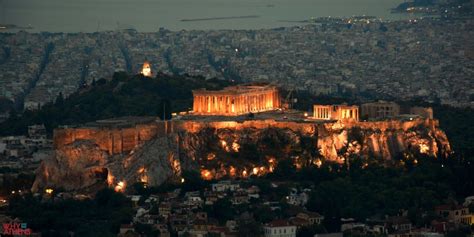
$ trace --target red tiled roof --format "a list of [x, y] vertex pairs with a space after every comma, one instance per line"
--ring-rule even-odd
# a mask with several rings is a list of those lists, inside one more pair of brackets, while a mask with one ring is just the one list
[[440, 205], [435, 207], [435, 210], [457, 210], [465, 208], [464, 206], [460, 205], [454, 205], [446, 204], [444, 205]]
[[271, 222], [266, 225], [266, 226], [273, 227], [280, 227], [291, 226], [288, 222], [287, 220], [275, 220]]
[[295, 218], [291, 218], [290, 221], [293, 224], [297, 226], [300, 226], [309, 224], [309, 221], [305, 219], [297, 217], [293, 217]]

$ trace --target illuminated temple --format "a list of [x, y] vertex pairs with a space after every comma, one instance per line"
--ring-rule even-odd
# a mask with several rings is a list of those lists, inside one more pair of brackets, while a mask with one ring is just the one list
[[227, 87], [219, 91], [211, 91], [204, 89], [193, 91], [194, 102], [193, 103], [193, 113], [197, 115], [214, 115], [231, 116], [268, 111], [280, 108], [281, 103], [278, 90], [276, 86], [266, 85], [243, 85], [241, 86], [237, 86]]
[[313, 118], [315, 119], [326, 120], [354, 120], [358, 121], [359, 119], [359, 107], [354, 105], [353, 106], [343, 105], [314, 105], [313, 108]]

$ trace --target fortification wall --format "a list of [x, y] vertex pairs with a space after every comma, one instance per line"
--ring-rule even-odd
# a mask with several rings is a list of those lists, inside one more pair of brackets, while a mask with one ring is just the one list
[[91, 140], [100, 147], [100, 149], [107, 151], [110, 155], [120, 153], [129, 152], [138, 146], [164, 132], [164, 128], [157, 123], [151, 123], [149, 124], [142, 124], [127, 128], [90, 127], [72, 128], [61, 128], [55, 130], [53, 140], [55, 149], [58, 149], [64, 146], [79, 140]]

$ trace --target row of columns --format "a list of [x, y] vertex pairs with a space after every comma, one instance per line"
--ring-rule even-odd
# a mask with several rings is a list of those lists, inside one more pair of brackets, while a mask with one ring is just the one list
[[194, 95], [193, 110], [196, 114], [228, 115], [235, 115], [248, 113], [265, 111], [275, 109], [280, 107], [278, 91], [274, 90], [269, 91], [263, 91], [260, 93], [255, 93], [228, 95], [223, 94], [221, 95]]
[[315, 107], [314, 110], [314, 118], [319, 119], [330, 119], [331, 116], [329, 107]]
[[359, 118], [358, 109], [354, 108], [352, 109], [342, 109], [341, 112], [341, 118], [344, 119], [354, 119], [358, 120]]
[[313, 115], [314, 119], [336, 120], [345, 119], [352, 119], [359, 120], [359, 115], [358, 108], [352, 107], [330, 106], [314, 106]]

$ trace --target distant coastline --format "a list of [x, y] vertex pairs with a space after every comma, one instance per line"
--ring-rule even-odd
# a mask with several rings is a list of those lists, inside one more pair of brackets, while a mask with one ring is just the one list
[[4, 30], [17, 29], [23, 30], [24, 29], [33, 29], [33, 27], [29, 26], [19, 26], [12, 24], [0, 24], [0, 30]]
[[[411, 15], [401, 14], [392, 14], [389, 10], [404, 1], [399, 0], [360, 0], [356, 1], [346, 0], [336, 0], [332, 1], [320, 0], [282, 0], [277, 3], [273, 1], [256, 1], [214, 0], [189, 1], [185, 0], [159, 0], [149, 1], [145, 4], [136, 4], [136, 1], [128, 0], [121, 0], [119, 4], [114, 4], [114, 10], [110, 12], [110, 4], [105, 1], [100, 1], [96, 4], [82, 3], [77, 3], [78, 8], [69, 7], [69, 3], [56, 4], [58, 0], [22, 0], [20, 1], [8, 1], [8, 5], [1, 17], [0, 24], [13, 24], [17, 26], [29, 26], [33, 28], [0, 27], [0, 32], [16, 32], [22, 30], [33, 32], [72, 33], [122, 30], [126, 28], [133, 28], [140, 32], [154, 32], [161, 28], [174, 31], [189, 30], [254, 30], [296, 26], [302, 23], [290, 21], [305, 20], [311, 17], [320, 17], [331, 16], [346, 17], [365, 14], [389, 20], [398, 20], [411, 18]], [[51, 22], [50, 18], [42, 16], [53, 16], [62, 22]], [[87, 11], [88, 17], [84, 17], [83, 11]], [[374, 1], [381, 2], [374, 5]], [[45, 3], [50, 7], [43, 7]], [[116, 17], [120, 15], [120, 20]]]
[[218, 17], [200, 18], [186, 19], [182, 19], [179, 21], [186, 22], [205, 21], [220, 20], [237, 19], [257, 18], [261, 17], [260, 16], [256, 15], [249, 15], [247, 16], [236, 16], [222, 17]]

